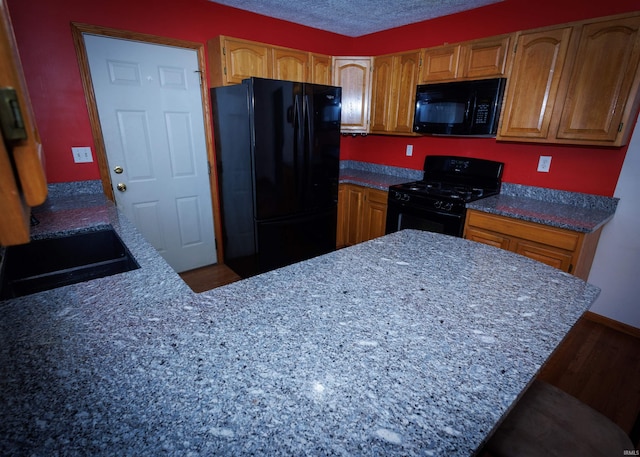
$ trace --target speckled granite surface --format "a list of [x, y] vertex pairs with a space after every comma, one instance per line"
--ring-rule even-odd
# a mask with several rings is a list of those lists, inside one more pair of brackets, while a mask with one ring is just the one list
[[341, 161], [340, 172], [340, 182], [355, 184], [387, 191], [391, 185], [422, 179], [424, 172], [422, 171], [368, 163], [356, 161]]
[[[572, 276], [517, 255], [463, 239], [419, 231], [403, 231], [200, 294], [193, 294], [156, 253], [109, 204], [88, 206], [86, 197], [75, 211], [70, 200], [57, 205], [60, 210], [84, 219], [85, 225], [113, 224], [142, 267], [138, 270], [0, 303], [0, 455], [193, 455], [371, 455], [411, 455], [444, 456], [473, 454], [577, 319], [594, 302], [599, 289]], [[58, 217], [41, 210], [41, 235], [51, 221], [56, 232], [64, 229]]]
[[507, 183], [503, 183], [500, 195], [478, 200], [467, 205], [468, 208], [480, 210], [485, 212], [585, 233], [589, 233], [596, 230], [613, 218], [619, 199], [615, 198], [534, 187]]
[[[617, 206], [618, 199], [594, 195], [507, 183], [503, 183], [500, 195], [479, 200], [468, 204], [467, 207], [490, 213], [567, 229], [587, 233], [598, 229], [613, 217]], [[423, 171], [407, 169], [355, 161], [341, 161], [340, 182], [356, 184], [387, 191], [390, 185], [423, 179]]]

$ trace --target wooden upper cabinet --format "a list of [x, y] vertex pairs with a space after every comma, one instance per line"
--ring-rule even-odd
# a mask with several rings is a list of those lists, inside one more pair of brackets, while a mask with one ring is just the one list
[[610, 146], [622, 146], [627, 143], [638, 108], [640, 77], [638, 68], [640, 60], [640, 14], [634, 13], [571, 24], [563, 27], [549, 28], [518, 34], [516, 51], [504, 101], [500, 127], [497, 139], [552, 143]]
[[371, 73], [373, 57], [333, 57], [333, 85], [342, 87], [341, 131], [345, 133], [369, 133], [369, 122], [371, 91]]
[[516, 51], [504, 99], [498, 138], [509, 139], [547, 139], [551, 117], [572, 32], [572, 27], [553, 29], [519, 34], [516, 40]]
[[372, 78], [372, 97], [370, 119], [370, 129], [372, 133], [382, 132], [384, 133], [391, 130], [392, 117], [394, 116], [393, 109], [393, 87], [393, 65], [394, 57], [391, 55], [385, 56], [375, 57]]
[[423, 50], [420, 84], [449, 81], [461, 79], [477, 79], [506, 76], [508, 69], [509, 46], [513, 36], [509, 34], [486, 38], [460, 43], [440, 46]]
[[510, 45], [513, 36], [509, 34], [484, 39], [474, 40], [463, 45], [463, 58], [462, 77], [469, 78], [505, 77], [508, 69], [508, 60]]
[[388, 133], [411, 134], [413, 127], [415, 93], [419, 71], [420, 51], [412, 51], [403, 53], [376, 57], [374, 61], [374, 66], [372, 80], [371, 131], [373, 133]]
[[627, 143], [633, 123], [638, 101], [638, 65], [640, 58], [640, 15], [610, 20], [589, 22], [578, 28], [580, 37], [566, 92], [560, 95], [564, 101], [556, 138], [560, 141], [567, 140], [573, 142], [577, 140], [586, 141], [592, 144], [604, 143], [608, 145], [620, 146]]
[[271, 52], [272, 56], [272, 65], [273, 71], [272, 76], [274, 79], [285, 80], [300, 82], [308, 82], [309, 53], [304, 51], [300, 51], [282, 48], [274, 47]]
[[411, 51], [413, 52], [401, 53], [395, 57], [395, 67], [394, 71], [395, 81], [393, 85], [397, 102], [397, 112], [394, 119], [395, 123], [391, 126], [393, 131], [399, 133], [412, 133], [415, 110], [415, 101], [417, 81], [420, 69], [420, 51]]
[[459, 63], [461, 52], [461, 44], [445, 45], [437, 47], [424, 49], [422, 51], [422, 66], [419, 79], [419, 83], [429, 83], [456, 79], [458, 77]]
[[211, 87], [216, 87], [240, 83], [245, 79], [251, 77], [259, 77], [331, 85], [332, 79], [332, 56], [312, 53], [306, 51], [277, 46], [241, 39], [223, 36], [219, 36], [208, 41], [209, 70]]
[[310, 53], [310, 72], [309, 81], [316, 84], [331, 85], [332, 83], [332, 56]]
[[208, 41], [208, 52], [210, 60], [210, 83], [212, 87], [241, 83], [243, 79], [251, 77], [259, 77], [272, 78], [271, 49], [265, 44], [244, 40], [220, 36]]

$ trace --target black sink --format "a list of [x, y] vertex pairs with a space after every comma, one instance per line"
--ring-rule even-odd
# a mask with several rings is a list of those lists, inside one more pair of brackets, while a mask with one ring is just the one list
[[137, 269], [139, 266], [127, 248], [113, 229], [109, 229], [79, 233], [67, 236], [33, 241], [27, 244], [7, 247], [2, 265], [0, 289], [0, 299], [14, 298], [85, 281]]

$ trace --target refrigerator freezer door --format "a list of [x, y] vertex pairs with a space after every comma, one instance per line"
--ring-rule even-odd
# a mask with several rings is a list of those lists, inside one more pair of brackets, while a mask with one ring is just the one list
[[336, 238], [337, 211], [335, 207], [322, 211], [295, 218], [290, 218], [257, 223], [258, 243], [257, 268], [259, 272], [267, 271], [330, 252], [335, 250]]

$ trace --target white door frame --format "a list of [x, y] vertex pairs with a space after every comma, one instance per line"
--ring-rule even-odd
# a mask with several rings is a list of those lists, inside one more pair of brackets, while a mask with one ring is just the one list
[[209, 167], [211, 198], [214, 221], [214, 231], [218, 263], [222, 263], [223, 256], [221, 239], [222, 233], [220, 218], [220, 205], [218, 189], [217, 169], [215, 159], [208, 82], [206, 75], [206, 63], [203, 44], [181, 40], [91, 25], [72, 22], [72, 33], [77, 55], [89, 115], [95, 150], [95, 154], [99, 169], [104, 193], [110, 200], [115, 201], [112, 181], [107, 159], [106, 150], [97, 107], [88, 61], [87, 53], [82, 34], [85, 33], [148, 43], [191, 49], [197, 51], [199, 68], [202, 82], [201, 86], [207, 156]]

